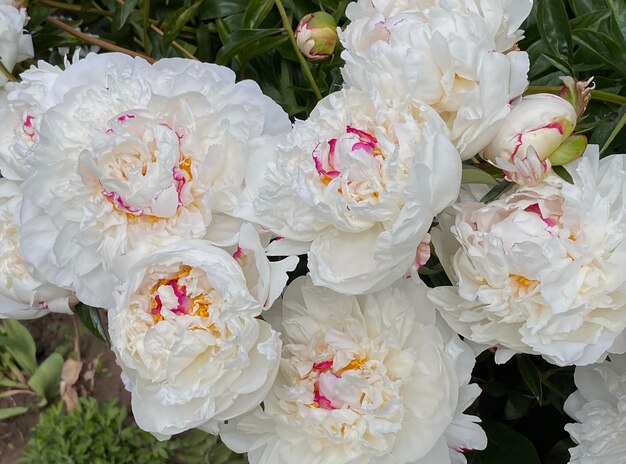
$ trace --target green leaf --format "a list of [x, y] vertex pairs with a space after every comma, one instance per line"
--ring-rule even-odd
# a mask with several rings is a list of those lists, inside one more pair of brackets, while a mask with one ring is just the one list
[[53, 353], [41, 363], [41, 364], [30, 379], [28, 383], [33, 390], [41, 396], [50, 401], [59, 395], [59, 385], [64, 361], [62, 356], [58, 353]]
[[572, 59], [572, 36], [569, 21], [563, 0], [540, 0], [538, 7], [537, 18], [539, 31], [542, 38], [548, 47], [552, 50], [553, 54], [571, 63]]
[[98, 309], [90, 306], [79, 303], [75, 308], [75, 312], [79, 319], [88, 330], [98, 338], [110, 346], [110, 342], [107, 331], [104, 327], [100, 318]]
[[468, 464], [541, 464], [538, 455], [531, 441], [511, 428], [503, 424], [490, 421], [483, 421], [481, 425], [487, 434], [488, 438], [488, 447], [483, 451], [479, 451], [467, 453]]
[[182, 7], [175, 11], [166, 21], [163, 26], [163, 46], [167, 49], [176, 38], [184, 26], [193, 19], [195, 15], [202, 3], [202, 0], [197, 2], [190, 7]]
[[495, 200], [507, 190], [513, 184], [507, 180], [503, 180], [492, 188], [492, 189], [488, 192], [479, 200], [483, 203], [488, 203]]
[[556, 68], [561, 72], [566, 75], [570, 76], [574, 76], [575, 74], [573, 69], [567, 61], [557, 56], [548, 53], [544, 53], [543, 56], [550, 64]]
[[221, 18], [239, 13], [244, 12], [249, 0], [204, 0], [201, 5], [199, 12], [199, 20], [205, 20]]
[[606, 9], [601, 9], [603, 10], [596, 11], [575, 17], [570, 22], [570, 26], [572, 31], [577, 29], [588, 28], [595, 29], [597, 25], [609, 18], [610, 14], [610, 11]]
[[600, 150], [600, 154], [603, 154], [617, 136], [624, 128], [626, 125], [626, 105], [624, 105], [620, 108], [618, 121], [615, 126], [615, 127]]
[[498, 181], [495, 179], [488, 173], [478, 168], [471, 166], [463, 166], [462, 175], [462, 183], [467, 184], [478, 184], [497, 185]]
[[259, 26], [274, 6], [274, 0], [250, 0], [245, 12], [242, 22], [242, 27], [248, 29], [255, 28]]
[[228, 35], [221, 50], [218, 53], [216, 61], [219, 64], [223, 64], [227, 63], [233, 58], [243, 52], [250, 52], [250, 48], [256, 47], [261, 39], [283, 33], [282, 29], [274, 28], [276, 29], [260, 29], [238, 30], [234, 31]]
[[22, 324], [16, 320], [7, 319], [3, 322], [8, 336], [0, 336], [0, 345], [5, 347], [23, 371], [28, 375], [32, 375], [37, 367], [35, 342], [27, 328]]
[[0, 420], [4, 420], [9, 418], [23, 414], [27, 412], [28, 412], [29, 408], [25, 407], [11, 407], [9, 408], [4, 408], [0, 409]]
[[599, 10], [606, 6], [604, 0], [570, 0], [569, 2], [571, 7], [575, 14], [577, 16]]
[[120, 30], [126, 23], [131, 14], [140, 1], [138, 0], [124, 0], [124, 2], [119, 10], [119, 20], [118, 18], [119, 23], [117, 25], [117, 29]]
[[626, 76], [626, 60], [623, 60], [622, 51], [612, 39], [611, 37], [603, 33], [589, 29], [580, 29], [575, 31], [574, 36], [574, 41], [578, 44], [591, 56], [595, 58], [600, 62], [607, 66], [620, 72]]
[[528, 355], [520, 354], [516, 356], [519, 371], [526, 385], [541, 406], [542, 400], [542, 391], [541, 376], [537, 367]]

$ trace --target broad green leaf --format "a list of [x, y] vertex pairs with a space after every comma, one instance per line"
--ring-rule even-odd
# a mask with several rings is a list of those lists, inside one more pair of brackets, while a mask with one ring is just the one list
[[218, 53], [216, 61], [219, 64], [225, 64], [240, 53], [249, 51], [249, 48], [257, 45], [260, 40], [266, 37], [274, 36], [282, 33], [282, 29], [275, 28], [277, 29], [261, 29], [239, 30], [234, 31], [228, 35], [221, 50]]
[[575, 31], [574, 36], [574, 41], [582, 47], [589, 55], [594, 57], [600, 62], [607, 66], [619, 71], [626, 77], [626, 62], [622, 59], [622, 51], [612, 39], [611, 37], [603, 33], [589, 29], [580, 29]]
[[7, 337], [0, 337], [0, 345], [5, 347], [20, 367], [27, 375], [31, 375], [37, 367], [35, 342], [27, 328], [22, 324], [16, 320], [8, 319], [4, 321]]
[[544, 53], [543, 56], [550, 64], [556, 68], [562, 73], [566, 75], [573, 76], [574, 72], [572, 68], [569, 63], [565, 60], [555, 55], [548, 53]]
[[184, 26], [193, 19], [197, 11], [203, 2], [199, 0], [190, 7], [182, 7], [174, 12], [163, 25], [163, 43], [166, 50], [176, 38]]
[[471, 166], [463, 166], [462, 175], [462, 183], [467, 184], [478, 184], [497, 185], [499, 182], [486, 172], [478, 168]]
[[278, 47], [289, 40], [288, 34], [283, 34], [276, 37], [268, 37], [260, 40], [254, 44], [254, 46], [242, 52], [238, 55], [243, 64], [247, 62], [253, 58], [271, 51]]
[[119, 10], [119, 14], [118, 21], [116, 25], [119, 31], [126, 23], [131, 14], [138, 4], [140, 0], [124, 0], [124, 2]]
[[539, 31], [541, 36], [548, 47], [552, 50], [553, 54], [571, 63], [573, 50], [572, 45], [572, 36], [569, 21], [563, 0], [540, 0], [538, 7], [537, 18]]
[[489, 192], [482, 197], [480, 201], [484, 203], [488, 203], [495, 200], [507, 190], [512, 184], [512, 183], [506, 180], [503, 180], [492, 188]]
[[29, 408], [25, 407], [12, 407], [8, 408], [4, 408], [0, 409], [0, 420], [3, 420], [20, 415], [25, 413], [28, 412]]
[[34, 391], [44, 398], [50, 401], [59, 395], [59, 385], [64, 361], [62, 356], [58, 353], [54, 353], [44, 360], [29, 380], [28, 384]]
[[617, 136], [624, 128], [626, 125], [626, 104], [620, 108], [619, 114], [619, 118], [613, 130], [609, 136], [606, 140], [600, 151], [600, 154], [603, 154]]
[[263, 21], [274, 6], [274, 0], [250, 0], [245, 12], [242, 23], [242, 28], [249, 29], [257, 28]]
[[574, 18], [570, 21], [570, 26], [572, 31], [585, 28], [596, 29], [598, 24], [608, 19], [611, 13], [608, 9], [604, 9], [578, 16]]
[[248, 4], [249, 0], [204, 0], [201, 5], [199, 11], [199, 20], [207, 20], [221, 18], [239, 13], [244, 12]]
[[521, 354], [518, 354], [516, 358], [519, 371], [527, 387], [540, 404], [542, 403], [542, 386], [540, 373], [536, 366], [529, 356]]
[[595, 11], [606, 7], [605, 0], [569, 0], [570, 5], [576, 16]]
[[98, 338], [106, 343], [110, 346], [110, 341], [106, 330], [103, 325], [99, 315], [99, 309], [79, 303], [75, 308], [75, 312], [79, 319], [88, 330]]
[[612, 12], [612, 16], [616, 26], [624, 39], [626, 39], [626, 2], [623, 0], [606, 0]]
[[513, 429], [503, 424], [491, 421], [483, 421], [481, 425], [487, 434], [488, 440], [487, 448], [483, 451], [479, 451], [467, 453], [468, 464], [540, 464], [539, 457], [531, 441]]

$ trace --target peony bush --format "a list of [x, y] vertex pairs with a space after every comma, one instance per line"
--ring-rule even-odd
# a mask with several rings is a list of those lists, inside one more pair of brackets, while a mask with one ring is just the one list
[[0, 318], [29, 319], [52, 313], [76, 314], [91, 322], [104, 316], [107, 338], [119, 364], [137, 426], [162, 440], [194, 428], [215, 436], [253, 464], [302, 464], [626, 463], [620, 439], [625, 434], [626, 264], [626, 126], [625, 7], [611, 0], [418, 0], [298, 1], [96, 1], [92, 6], [39, 0], [31, 5], [0, 3]]

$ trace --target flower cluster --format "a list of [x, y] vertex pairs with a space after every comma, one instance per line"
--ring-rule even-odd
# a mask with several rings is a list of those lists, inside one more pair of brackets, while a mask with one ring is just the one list
[[[495, 348], [497, 362], [505, 362], [516, 353], [538, 354], [557, 366], [598, 364], [610, 354], [611, 362], [577, 370], [580, 392], [571, 397], [566, 408], [579, 423], [568, 429], [579, 446], [571, 452], [575, 459], [619, 453], [620, 439], [596, 429], [596, 422], [624, 428], [622, 353], [626, 352], [626, 157], [604, 156], [574, 129], [590, 98], [591, 82], [565, 78], [561, 95], [525, 95], [529, 58], [517, 45], [531, 0], [359, 0], [347, 6], [348, 26], [335, 31], [332, 16], [319, 12], [302, 18], [294, 43], [309, 60], [326, 59], [341, 40], [345, 86], [321, 99], [306, 119], [294, 121], [252, 81], [240, 81], [225, 67], [184, 59], [162, 59], [153, 64], [118, 53], [74, 57], [61, 67], [39, 62], [11, 82], [14, 64], [33, 52], [24, 32], [25, 10], [0, 3], [0, 51], [5, 79], [0, 81], [0, 317], [33, 318], [52, 312], [70, 313], [76, 303], [107, 309], [109, 334], [139, 426], [162, 439], [195, 427], [216, 435], [255, 464], [327, 463], [340, 464], [464, 464], [466, 451], [484, 449], [488, 443], [478, 417], [464, 413], [481, 392], [471, 380], [476, 348]], [[429, 288], [420, 278], [437, 257], [453, 285]], [[478, 171], [498, 186], [491, 192], [461, 185], [465, 174]], [[551, 167], [565, 164], [565, 178]], [[607, 444], [599, 452], [593, 440]]]

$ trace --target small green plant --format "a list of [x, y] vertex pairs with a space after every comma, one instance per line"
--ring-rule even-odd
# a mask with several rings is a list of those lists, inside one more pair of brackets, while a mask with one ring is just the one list
[[21, 462], [31, 464], [153, 464], [168, 463], [169, 450], [167, 442], [159, 442], [151, 435], [140, 430], [135, 424], [125, 425], [127, 410], [115, 401], [99, 404], [94, 398], [80, 398], [77, 407], [66, 413], [62, 402], [52, 406], [40, 416], [40, 420], [34, 429], [34, 434], [24, 450]]
[[59, 385], [64, 362], [63, 358], [58, 352], [53, 353], [39, 364], [36, 358], [36, 349], [35, 342], [27, 328], [16, 320], [7, 319], [0, 323], [0, 398], [34, 397], [36, 402], [29, 402], [29, 406], [17, 405], [10, 407], [0, 408], [0, 420], [4, 420], [27, 412], [32, 408], [42, 407], [59, 396]]

